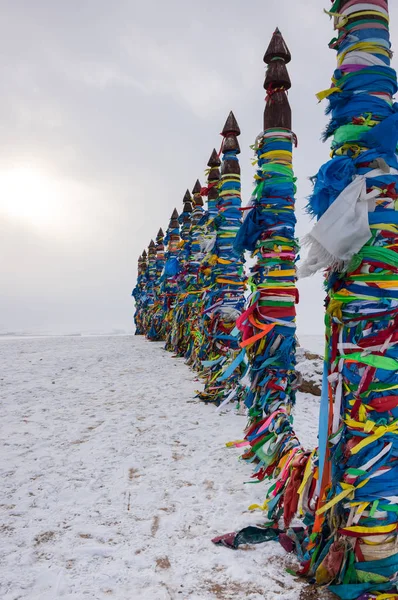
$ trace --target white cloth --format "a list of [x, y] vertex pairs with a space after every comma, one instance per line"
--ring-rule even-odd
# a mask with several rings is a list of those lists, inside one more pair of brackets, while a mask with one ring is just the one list
[[230, 402], [231, 402], [236, 395], [238, 390], [235, 388], [234, 388], [221, 404], [217, 407], [216, 412], [217, 412], [221, 411], [224, 406], [225, 406]]
[[255, 199], [252, 195], [246, 207], [245, 206], [246, 210], [243, 211], [243, 215], [242, 222], [244, 222], [253, 209], [255, 203]]
[[357, 65], [376, 66], [386, 66], [386, 64], [383, 60], [372, 54], [367, 52], [359, 51], [353, 51], [346, 54], [342, 63], [343, 66], [349, 64]]
[[[380, 169], [375, 169], [363, 175], [356, 176], [353, 180], [340, 194], [318, 221], [310, 233], [303, 238], [302, 245], [309, 247], [309, 254], [298, 271], [299, 278], [307, 277], [322, 269], [329, 268], [336, 270], [343, 270], [348, 264], [354, 255], [364, 246], [371, 236], [368, 217], [368, 212], [373, 212], [375, 208], [375, 200], [380, 194], [379, 190], [373, 190], [367, 195], [366, 190], [366, 179], [382, 176], [385, 172]], [[397, 169], [390, 169], [389, 174], [398, 174]]]
[[217, 233], [211, 233], [200, 238], [199, 241], [200, 247], [202, 252], [204, 253], [208, 253], [212, 251], [215, 245], [217, 237]]
[[388, 17], [388, 11], [382, 7], [379, 6], [372, 3], [358, 3], [347, 8], [340, 10], [340, 14], [347, 16], [353, 13], [364, 11], [376, 11], [381, 13]]

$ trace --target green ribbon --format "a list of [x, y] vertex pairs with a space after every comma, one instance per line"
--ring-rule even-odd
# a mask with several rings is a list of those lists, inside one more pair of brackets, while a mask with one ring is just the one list
[[[345, 360], [352, 360], [356, 362], [385, 370], [389, 370], [393, 371], [398, 370], [398, 361], [392, 358], [370, 354], [371, 355], [364, 355], [360, 352], [354, 352], [354, 353], [341, 357]], [[335, 365], [340, 360], [339, 358], [335, 360]]]

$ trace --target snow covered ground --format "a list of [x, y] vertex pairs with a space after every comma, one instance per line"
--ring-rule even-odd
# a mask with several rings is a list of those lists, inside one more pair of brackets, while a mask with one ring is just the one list
[[[0, 492], [0, 599], [5, 600], [101, 600], [205, 600], [209, 599], [290, 600], [307, 597], [300, 582], [284, 571], [292, 561], [275, 542], [236, 552], [215, 546], [209, 541], [216, 535], [262, 521], [262, 514], [248, 513], [247, 505], [263, 500], [264, 485], [244, 485], [250, 479], [250, 466], [238, 462], [239, 451], [226, 449], [225, 441], [241, 438], [246, 419], [231, 412], [220, 414], [195, 400], [195, 376], [180, 359], [175, 359], [159, 345], [134, 336], [0, 339], [1, 442], [0, 473], [2, 484]], [[316, 444], [318, 399], [300, 393], [296, 410], [297, 429], [309, 447]]]

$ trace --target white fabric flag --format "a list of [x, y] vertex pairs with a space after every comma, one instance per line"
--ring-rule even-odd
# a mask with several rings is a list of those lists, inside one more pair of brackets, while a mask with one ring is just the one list
[[[373, 212], [375, 208], [375, 200], [380, 194], [380, 190], [376, 189], [366, 194], [366, 179], [381, 176], [386, 173], [380, 169], [375, 169], [363, 175], [356, 176], [353, 180], [340, 194], [318, 221], [310, 233], [303, 238], [302, 245], [309, 247], [309, 254], [298, 271], [298, 278], [307, 277], [322, 269], [331, 268], [335, 270], [343, 270], [349, 263], [352, 258], [366, 243], [372, 237], [369, 225], [368, 212]], [[398, 170], [390, 168], [389, 174], [397, 174]]]

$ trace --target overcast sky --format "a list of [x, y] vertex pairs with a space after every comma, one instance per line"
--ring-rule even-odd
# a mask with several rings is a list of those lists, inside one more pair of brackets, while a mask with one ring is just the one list
[[[311, 225], [303, 210], [310, 187], [308, 179], [328, 157], [329, 148], [318, 140], [326, 123], [323, 106], [318, 104], [314, 93], [329, 87], [336, 54], [326, 46], [334, 34], [331, 21], [323, 12], [327, 0], [228, 0], [146, 0], [68, 0], [2, 0], [0, 127], [0, 277], [0, 331], [58, 332], [132, 330], [133, 303], [130, 294], [135, 282], [137, 258], [161, 226], [166, 228], [174, 205], [180, 211], [185, 188], [192, 188], [197, 177], [204, 181], [203, 172], [213, 147], [220, 148], [220, 131], [231, 108], [241, 127], [243, 202], [249, 200], [253, 174], [251, 145], [262, 127], [264, 66], [262, 58], [275, 26], [279, 26], [293, 55], [289, 68], [292, 84], [290, 99], [299, 146], [293, 158], [298, 182], [298, 235], [304, 235]], [[322, 277], [300, 284], [299, 330], [303, 333], [323, 333], [323, 304]], [[391, 2], [392, 41], [398, 40], [398, 6]]]

